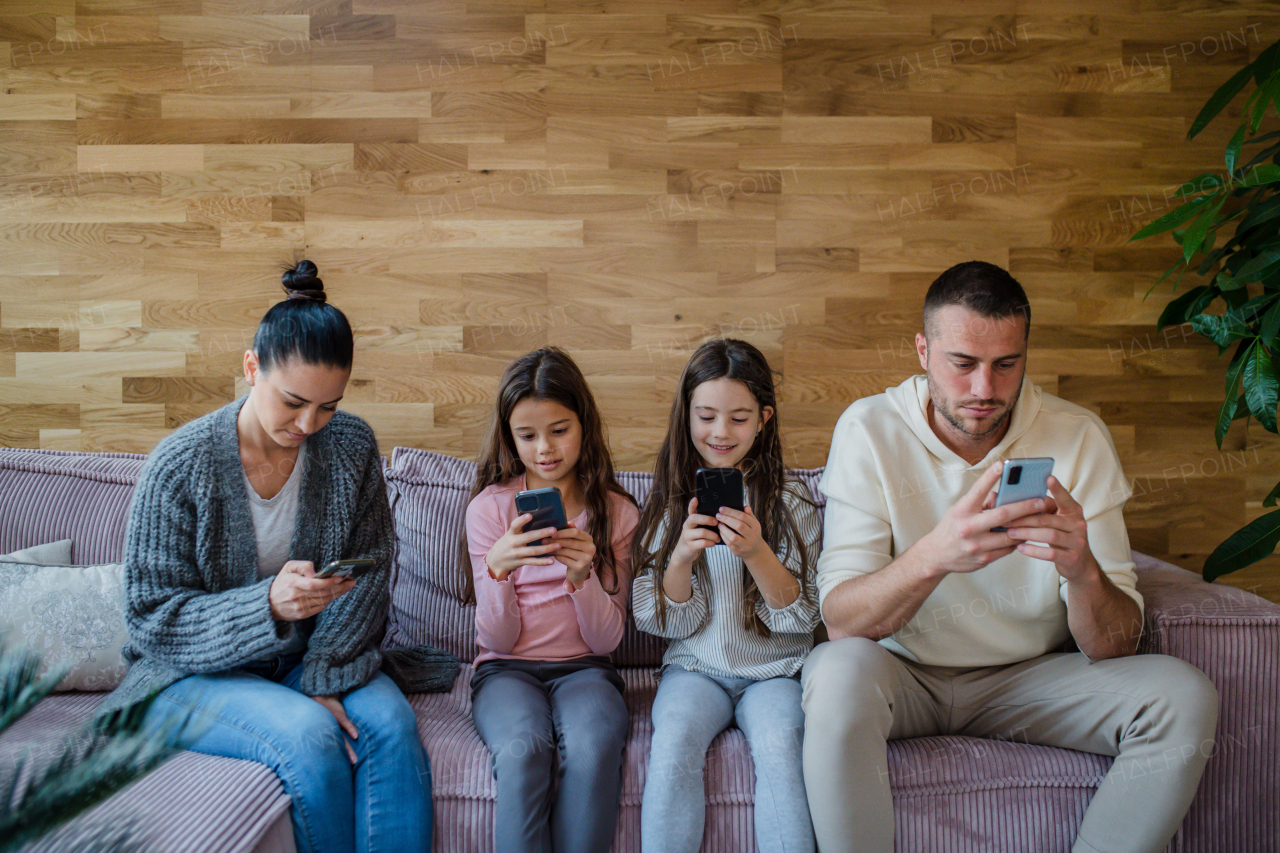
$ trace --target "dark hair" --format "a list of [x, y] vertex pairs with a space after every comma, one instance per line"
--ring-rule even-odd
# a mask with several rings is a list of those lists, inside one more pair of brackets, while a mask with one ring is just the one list
[[[671, 409], [667, 434], [658, 452], [654, 482], [633, 539], [632, 564], [635, 575], [648, 568], [652, 570], [659, 625], [666, 627], [666, 602], [662, 579], [682, 531], [698, 468], [705, 467], [692, 441], [690, 422], [690, 402], [695, 389], [704, 382], [725, 378], [743, 383], [761, 408], [772, 407], [775, 414], [765, 423], [743, 460], [744, 478], [753, 511], [760, 523], [762, 539], [777, 553], [799, 553], [801, 569], [798, 577], [803, 596], [814, 571], [804, 539], [784, 494], [788, 487], [780, 437], [773, 373], [763, 353], [748, 342], [732, 339], [708, 340], [696, 350], [682, 372]], [[751, 573], [743, 570], [744, 602], [744, 626], [766, 637], [771, 633], [756, 611], [761, 595]], [[707, 573], [705, 551], [696, 558], [693, 570], [700, 576], [702, 588], [711, 593]], [[666, 521], [661, 542], [654, 542], [660, 522]]]
[[[595, 544], [597, 559], [595, 564], [602, 586], [612, 594], [618, 590], [616, 565], [612, 547], [612, 519], [610, 494], [619, 494], [634, 504], [634, 500], [617, 481], [601, 417], [592, 393], [581, 370], [565, 351], [557, 347], [546, 347], [520, 357], [508, 366], [502, 377], [497, 400], [482, 448], [469, 500], [473, 500], [484, 489], [525, 473], [510, 427], [510, 418], [516, 405], [526, 399], [554, 401], [573, 411], [580, 421], [582, 436], [578, 459], [573, 472], [582, 485], [587, 511], [587, 530]], [[465, 527], [460, 546], [461, 563], [465, 574], [466, 601], [474, 599], [474, 581]]]
[[984, 317], [1000, 319], [1013, 316], [1021, 316], [1025, 319], [1024, 334], [1029, 336], [1031, 308], [1023, 287], [1004, 268], [982, 261], [970, 261], [955, 265], [941, 274], [931, 285], [926, 295], [923, 310], [924, 334], [929, 335], [931, 319], [938, 310], [949, 305], [960, 305]]
[[353, 333], [347, 318], [338, 308], [328, 303], [316, 265], [308, 260], [302, 260], [282, 274], [282, 283], [288, 297], [270, 308], [261, 320], [254, 338], [253, 348], [262, 370], [266, 371], [295, 357], [308, 364], [316, 364], [349, 370], [353, 361]]

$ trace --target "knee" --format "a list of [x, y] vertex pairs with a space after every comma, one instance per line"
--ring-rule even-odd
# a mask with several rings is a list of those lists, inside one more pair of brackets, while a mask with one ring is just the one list
[[528, 729], [513, 732], [499, 740], [490, 741], [488, 745], [490, 749], [495, 772], [499, 774], [507, 773], [522, 776], [534, 774], [541, 776], [549, 774], [551, 769], [555, 752], [555, 746], [551, 734]]
[[847, 638], [824, 643], [815, 648], [804, 665], [802, 703], [807, 728], [828, 727], [843, 728], [857, 724], [869, 714], [888, 707], [887, 687], [893, 679], [892, 655], [878, 643], [864, 638]]
[[416, 718], [412, 708], [402, 695], [388, 698], [347, 710], [364, 738], [368, 732], [372, 743], [390, 748], [403, 749], [420, 744]]
[[1194, 665], [1174, 657], [1162, 655], [1142, 656], [1144, 681], [1150, 694], [1157, 697], [1166, 717], [1170, 718], [1179, 729], [1190, 729], [1204, 737], [1212, 737], [1216, 726], [1219, 704], [1218, 693], [1211, 681]]
[[334, 773], [349, 773], [350, 764], [345, 752], [343, 733], [336, 719], [328, 709], [316, 702], [299, 703], [293, 715], [293, 725], [289, 733], [284, 734], [277, 746], [283, 765], [297, 772], [300, 777], [322, 777]]

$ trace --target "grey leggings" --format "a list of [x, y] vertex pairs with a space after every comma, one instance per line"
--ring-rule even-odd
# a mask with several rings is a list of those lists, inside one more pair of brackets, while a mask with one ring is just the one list
[[704, 770], [707, 749], [715, 736], [736, 721], [749, 743], [755, 771], [755, 833], [760, 853], [813, 853], [815, 845], [801, 766], [804, 721], [799, 680], [783, 677], [762, 680], [717, 678], [670, 665], [664, 671], [652, 711], [655, 730], [646, 775], [641, 818], [641, 848], [644, 853], [696, 853], [702, 842], [705, 819]]
[[560, 662], [493, 660], [479, 664], [472, 680], [473, 717], [478, 733], [490, 751], [497, 788], [495, 827], [495, 850], [508, 853], [608, 853], [617, 822], [623, 752], [629, 728], [628, 713], [622, 697], [623, 681], [608, 659], [593, 656]]

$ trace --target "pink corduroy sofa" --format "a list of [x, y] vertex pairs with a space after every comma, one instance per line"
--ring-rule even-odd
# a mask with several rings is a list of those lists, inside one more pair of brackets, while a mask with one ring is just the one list
[[[1280, 607], [1234, 588], [1204, 583], [1191, 573], [1136, 553], [1140, 588], [1146, 600], [1146, 631], [1141, 651], [1176, 655], [1208, 674], [1221, 695], [1221, 714], [1211, 760], [1192, 808], [1169, 850], [1202, 853], [1280, 851]], [[435, 453], [397, 447], [385, 469], [399, 543], [385, 646], [429, 643], [459, 655], [465, 666], [450, 693], [410, 696], [433, 769], [436, 852], [491, 853], [494, 793], [488, 754], [471, 724], [468, 688], [475, 648], [472, 607], [463, 604], [455, 547], [475, 464]], [[1068, 852], [1085, 808], [1111, 759], [1049, 747], [957, 737], [938, 737], [892, 742], [889, 750], [899, 850], [935, 853]], [[184, 753], [99, 807], [95, 818], [134, 820], [146, 849], [169, 851], [293, 851], [287, 798], [272, 772], [255, 763]], [[0, 449], [0, 554], [65, 537], [73, 540], [75, 562], [84, 565], [121, 559], [126, 512], [142, 456]], [[632, 719], [614, 852], [638, 853], [641, 798], [651, 732], [649, 715], [663, 643], [630, 627], [614, 658], [623, 672]], [[744, 738], [734, 729], [718, 736], [707, 757], [707, 827], [702, 850], [729, 853], [754, 850], [752, 764]], [[46, 743], [90, 716], [102, 694], [67, 693], [48, 698], [0, 740], [0, 773], [11, 766], [25, 743]], [[622, 473], [622, 484], [641, 501], [649, 488], [649, 474]], [[797, 472], [822, 503], [817, 470]]]

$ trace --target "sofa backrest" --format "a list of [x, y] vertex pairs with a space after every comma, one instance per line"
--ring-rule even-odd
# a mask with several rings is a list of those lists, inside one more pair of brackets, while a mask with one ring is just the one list
[[128, 507], [145, 457], [137, 454], [109, 453], [90, 454], [65, 451], [0, 448], [0, 525], [0, 554], [69, 537], [73, 543], [73, 561], [83, 565], [117, 562], [122, 558]]
[[[385, 644], [388, 648], [425, 643], [448, 651], [469, 662], [478, 654], [474, 623], [475, 605], [463, 604], [464, 578], [458, 563], [458, 550], [468, 496], [475, 472], [475, 463], [428, 451], [396, 447], [386, 472], [398, 541], [397, 556], [393, 572], [391, 609]], [[639, 631], [629, 619], [623, 640], [613, 658], [619, 666], [660, 666], [666, 641]], [[619, 483], [642, 505], [652, 485], [652, 473], [619, 472]], [[821, 510], [826, 498], [817, 488], [822, 468], [793, 471], [809, 488]]]
[[[474, 462], [418, 449], [396, 448], [384, 468], [397, 534], [397, 554], [393, 569], [391, 601], [385, 646], [389, 648], [426, 643], [470, 661], [477, 655], [473, 605], [463, 604], [464, 587], [457, 551], [467, 501], [476, 467]], [[146, 457], [142, 455], [0, 448], [0, 554], [69, 537], [73, 543], [73, 561], [84, 566], [122, 560], [129, 503]], [[666, 641], [636, 630], [631, 619], [613, 660], [620, 666], [660, 666]], [[652, 473], [619, 472], [619, 483], [642, 504], [652, 484]], [[822, 469], [793, 471], [807, 485], [821, 509], [826, 497], [816, 488]]]

